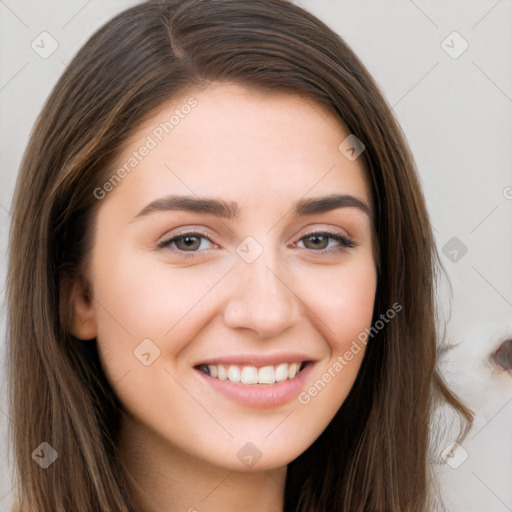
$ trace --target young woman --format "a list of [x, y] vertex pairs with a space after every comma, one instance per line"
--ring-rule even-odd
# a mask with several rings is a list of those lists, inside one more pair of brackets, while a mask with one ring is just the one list
[[411, 155], [388, 106], [366, 69], [346, 44], [323, 23], [297, 6], [278, 0], [154, 0], [125, 11], [104, 26], [82, 48], [55, 87], [37, 123], [25, 155], [15, 193], [9, 267], [9, 357], [12, 436], [18, 481], [15, 511], [47, 512], [228, 511], [430, 511], [436, 502], [428, 467], [429, 424], [436, 405], [445, 401], [470, 422], [472, 413], [448, 390], [436, 370], [435, 274], [439, 266], [425, 204]]

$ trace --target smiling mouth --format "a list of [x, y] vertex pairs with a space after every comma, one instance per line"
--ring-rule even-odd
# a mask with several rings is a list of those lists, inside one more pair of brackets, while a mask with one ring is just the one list
[[209, 365], [202, 364], [194, 367], [205, 374], [216, 379], [247, 385], [271, 385], [293, 379], [307, 366], [308, 362], [304, 361], [302, 362], [282, 363], [274, 366], [270, 365], [259, 367], [248, 365], [225, 365], [221, 364]]

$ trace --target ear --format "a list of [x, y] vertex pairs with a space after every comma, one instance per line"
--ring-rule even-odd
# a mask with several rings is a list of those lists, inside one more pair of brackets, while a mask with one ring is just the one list
[[72, 335], [79, 339], [86, 340], [90, 340], [96, 338], [97, 334], [96, 311], [88, 283], [82, 278], [77, 278], [68, 284], [67, 302], [68, 314], [68, 329]]

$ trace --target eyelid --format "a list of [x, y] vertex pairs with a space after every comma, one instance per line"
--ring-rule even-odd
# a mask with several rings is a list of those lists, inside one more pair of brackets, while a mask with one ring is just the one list
[[347, 230], [339, 226], [334, 226], [326, 225], [317, 224], [313, 225], [307, 226], [300, 231], [300, 236], [296, 237], [297, 240], [300, 240], [306, 237], [311, 236], [317, 234], [322, 234], [343, 238], [355, 244], [355, 240], [352, 236], [348, 234]]

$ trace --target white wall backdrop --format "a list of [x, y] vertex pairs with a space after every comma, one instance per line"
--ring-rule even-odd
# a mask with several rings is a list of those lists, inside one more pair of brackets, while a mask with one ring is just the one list
[[[448, 332], [449, 340], [459, 344], [445, 365], [446, 378], [477, 413], [474, 427], [453, 457], [437, 467], [447, 509], [451, 512], [512, 512], [512, 376], [494, 371], [489, 363], [489, 356], [502, 340], [512, 335], [512, 0], [295, 0], [297, 4], [313, 12], [344, 37], [376, 78], [403, 127], [417, 162], [443, 262], [454, 288]], [[55, 82], [78, 49], [95, 30], [116, 13], [138, 2], [130, 0], [0, 0], [0, 145], [0, 328], [0, 511], [9, 511], [14, 483], [7, 455], [7, 432], [10, 423], [6, 400], [5, 363], [5, 282], [7, 241], [11, 198], [21, 157], [36, 117]], [[444, 308], [448, 313], [448, 301], [443, 299]]]

